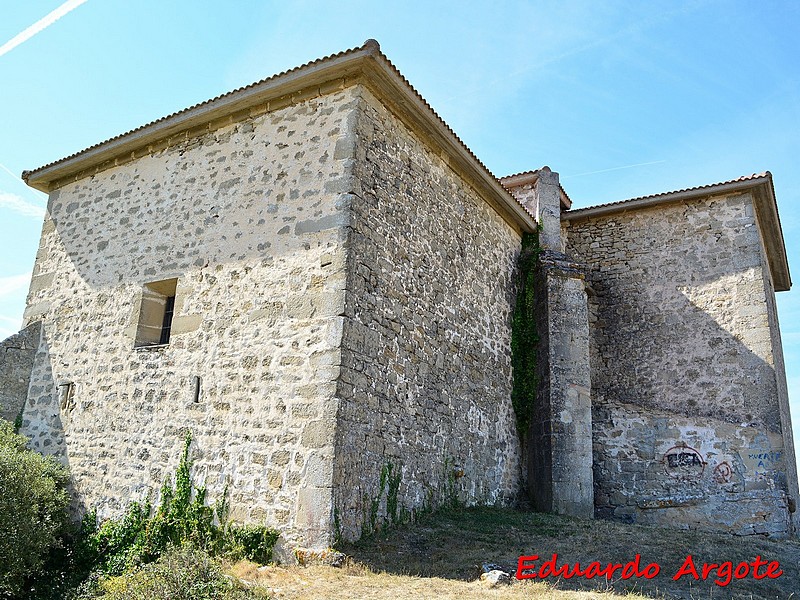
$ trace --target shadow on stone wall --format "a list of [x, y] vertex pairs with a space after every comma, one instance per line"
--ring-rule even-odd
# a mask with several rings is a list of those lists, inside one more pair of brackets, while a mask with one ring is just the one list
[[[69, 422], [69, 416], [75, 405], [74, 390], [72, 386], [55, 380], [54, 373], [47, 336], [47, 325], [38, 322], [28, 327], [36, 326], [38, 345], [35, 350], [30, 373], [29, 397], [24, 407], [19, 433], [29, 438], [29, 447], [43, 454], [55, 456], [65, 466], [70, 467], [65, 431], [65, 427]], [[67, 486], [71, 501], [71, 513], [76, 520], [80, 519], [88, 509], [80, 499], [71, 476]]]
[[593, 418], [595, 499], [597, 516], [635, 522], [692, 528], [729, 530], [739, 534], [763, 533], [781, 535], [792, 530], [790, 509], [798, 499], [792, 488], [794, 457], [786, 450], [781, 420], [782, 404], [775, 367], [762, 357], [774, 355], [766, 310], [763, 302], [764, 284], [759, 266], [747, 266], [734, 274], [697, 280], [702, 273], [693, 273], [693, 281], [684, 285], [663, 283], [642, 294], [634, 294], [598, 277], [592, 283], [597, 322], [593, 358]]

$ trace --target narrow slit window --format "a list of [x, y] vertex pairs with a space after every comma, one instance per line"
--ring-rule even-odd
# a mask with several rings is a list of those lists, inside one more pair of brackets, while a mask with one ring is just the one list
[[140, 308], [135, 347], [141, 347], [161, 345], [165, 345], [169, 343], [174, 312], [177, 283], [177, 278], [145, 284], [142, 291], [142, 298]]
[[166, 297], [166, 301], [160, 339], [160, 344], [167, 344], [169, 341], [172, 321], [174, 310], [175, 296], [174, 295]]

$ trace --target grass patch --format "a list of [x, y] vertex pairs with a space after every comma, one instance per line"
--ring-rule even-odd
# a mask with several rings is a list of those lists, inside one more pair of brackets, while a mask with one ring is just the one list
[[439, 577], [426, 578], [388, 572], [375, 572], [359, 563], [351, 562], [342, 568], [315, 566], [305, 568], [272, 566], [256, 570], [246, 564], [233, 566], [233, 570], [255, 589], [264, 589], [275, 599], [307, 600], [334, 599], [363, 600], [414, 600], [425, 599], [448, 600], [513, 600], [518, 599], [549, 600], [645, 600], [649, 597], [636, 594], [619, 594], [612, 592], [586, 592], [557, 589], [546, 583], [522, 582], [490, 589], [477, 580], [467, 582]]
[[[342, 545], [339, 549], [376, 572], [473, 582], [479, 577], [481, 564], [491, 562], [503, 566], [514, 574], [520, 555], [540, 555], [542, 562], [557, 552], [560, 564], [579, 562], [584, 569], [590, 562], [625, 563], [640, 553], [642, 565], [652, 562], [661, 566], [661, 574], [650, 580], [642, 578], [623, 580], [616, 576], [609, 582], [603, 577], [588, 580], [584, 578], [547, 578], [544, 582], [549, 589], [606, 591], [643, 593], [652, 598], [708, 598], [787, 599], [800, 588], [800, 540], [772, 540], [759, 537], [740, 537], [704, 532], [674, 530], [604, 521], [590, 521], [538, 513], [488, 508], [468, 508], [442, 511], [425, 517], [415, 524], [379, 533], [356, 544]], [[783, 573], [779, 578], [755, 580], [751, 577], [733, 581], [726, 587], [714, 585], [714, 575], [704, 582], [685, 577], [676, 582], [671, 580], [689, 553], [694, 556], [695, 564], [752, 561], [757, 557], [780, 562]], [[510, 587], [522, 593], [528, 587], [519, 582]], [[540, 597], [520, 595], [511, 597]]]

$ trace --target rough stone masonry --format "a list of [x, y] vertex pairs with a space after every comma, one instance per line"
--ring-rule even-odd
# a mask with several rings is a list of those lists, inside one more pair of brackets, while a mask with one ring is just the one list
[[[512, 505], [526, 492], [539, 510], [739, 533], [793, 534], [797, 479], [774, 293], [791, 285], [770, 175], [575, 211], [554, 173], [546, 168], [497, 180], [385, 58], [373, 40], [362, 45], [218, 97], [23, 175], [28, 184], [50, 194], [25, 314], [26, 331], [4, 342], [0, 366], [4, 418], [21, 417], [21, 429], [36, 449], [59, 456], [71, 468], [77, 512], [96, 507], [102, 517], [119, 515], [128, 502], [154, 495], [176, 465], [185, 431], [193, 432], [196, 475], [215, 499], [229, 486], [233, 519], [277, 526], [287, 547], [323, 547], [450, 503]], [[511, 320], [520, 285], [518, 261], [522, 237], [539, 232], [537, 274], [537, 395], [528, 436], [521, 438], [512, 402]]]

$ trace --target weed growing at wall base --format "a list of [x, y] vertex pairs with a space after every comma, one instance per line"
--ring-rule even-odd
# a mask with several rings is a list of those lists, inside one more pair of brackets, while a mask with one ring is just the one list
[[[95, 512], [87, 513], [79, 528], [69, 525], [66, 515], [67, 495], [63, 488], [68, 472], [55, 461], [24, 449], [24, 437], [13, 434], [11, 424], [0, 420], [0, 531], [0, 598], [35, 600], [51, 600], [69, 598], [177, 598], [198, 599], [248, 597], [227, 584], [216, 565], [215, 557], [237, 560], [244, 559], [265, 563], [270, 560], [279, 532], [262, 525], [238, 525], [227, 522], [227, 506], [223, 499], [218, 506], [207, 506], [205, 489], [194, 486], [191, 474], [191, 435], [187, 435], [177, 472], [162, 487], [160, 505], [154, 510], [149, 501], [131, 503], [123, 516], [98, 524]], [[28, 495], [14, 505], [14, 478], [5, 477], [2, 466], [6, 455], [23, 456], [42, 465], [34, 479], [21, 487]], [[188, 595], [171, 596], [167, 593], [183, 576], [186, 572], [200, 581]], [[193, 556], [204, 561], [202, 568], [186, 563]], [[51, 498], [31, 499], [29, 495], [41, 491]]]
[[248, 590], [234, 578], [225, 575], [219, 564], [206, 553], [187, 546], [169, 549], [156, 561], [121, 576], [108, 578], [100, 582], [94, 591], [81, 597], [83, 600], [95, 599], [102, 600], [235, 600], [261, 597]]
[[[195, 486], [192, 479], [190, 452], [192, 437], [188, 432], [174, 482], [166, 480], [161, 490], [161, 505], [153, 512], [149, 502], [131, 504], [122, 519], [106, 521], [88, 535], [85, 542], [95, 554], [96, 569], [106, 575], [119, 575], [127, 570], [155, 561], [170, 547], [188, 546], [206, 551], [213, 555], [224, 555], [236, 559], [243, 558], [265, 562], [270, 561], [272, 549], [278, 537], [278, 532], [268, 527], [257, 525], [238, 526], [227, 522], [227, 507], [224, 497], [219, 506], [206, 506], [206, 490]], [[88, 517], [88, 528], [96, 517], [91, 513]]]

